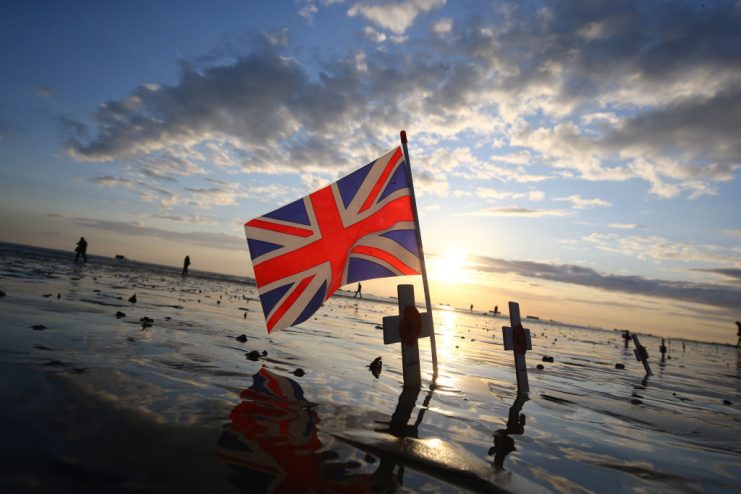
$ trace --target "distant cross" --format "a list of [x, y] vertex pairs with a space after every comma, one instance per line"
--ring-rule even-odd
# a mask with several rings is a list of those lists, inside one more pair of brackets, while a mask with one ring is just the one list
[[532, 350], [530, 331], [522, 327], [520, 316], [519, 304], [515, 302], [509, 302], [510, 323], [513, 327], [503, 327], [503, 337], [505, 350], [513, 350], [515, 363], [518, 393], [529, 393], [529, 386], [525, 356], [526, 350]]
[[431, 336], [433, 330], [431, 313], [421, 313], [416, 309], [413, 285], [406, 284], [397, 286], [399, 315], [383, 317], [384, 344], [401, 343], [404, 387], [421, 387], [421, 375], [418, 342], [418, 338]]
[[647, 376], [653, 375], [650, 367], [648, 363], [648, 352], [644, 346], [640, 344], [637, 334], [631, 334], [632, 338], [635, 345], [634, 353], [636, 357], [636, 360], [641, 361], [644, 367]]

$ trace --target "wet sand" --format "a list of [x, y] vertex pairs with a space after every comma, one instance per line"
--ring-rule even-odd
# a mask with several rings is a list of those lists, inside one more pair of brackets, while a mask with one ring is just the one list
[[[524, 322], [533, 334], [533, 350], [527, 353], [531, 392], [528, 400], [517, 399], [512, 354], [502, 348], [501, 327], [509, 323], [505, 317], [447, 309], [434, 312], [441, 374], [434, 389], [403, 393], [399, 346], [382, 344], [381, 317], [396, 313], [394, 300], [352, 299], [352, 292], [332, 299], [302, 326], [267, 336], [254, 286], [238, 279], [195, 272], [184, 280], [176, 269], [92, 257], [86, 266], [74, 266], [70, 254], [0, 244], [0, 322], [0, 421], [7, 432], [0, 454], [0, 491], [9, 492], [295, 492], [305, 490], [336, 492], [387, 491], [480, 492], [737, 492], [741, 487], [741, 367], [739, 352], [733, 347], [689, 342], [671, 341], [668, 361], [658, 362], [660, 339], [641, 335], [655, 375], [645, 379], [642, 366], [623, 345], [620, 333], [528, 320]], [[428, 385], [431, 369], [427, 342], [421, 342], [423, 381]], [[384, 363], [377, 378], [368, 366], [379, 355]]]

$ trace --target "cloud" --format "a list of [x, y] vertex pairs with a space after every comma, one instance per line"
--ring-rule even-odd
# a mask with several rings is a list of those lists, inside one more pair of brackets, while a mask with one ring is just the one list
[[562, 201], [569, 202], [577, 209], [584, 209], [594, 207], [608, 207], [612, 204], [599, 198], [587, 199], [583, 198], [579, 195], [571, 195], [567, 197], [554, 198], [555, 201]]
[[451, 32], [453, 28], [453, 19], [445, 17], [439, 20], [434, 23], [431, 28], [432, 32], [438, 35], [443, 35], [447, 34]]
[[245, 238], [219, 233], [193, 231], [189, 232], [178, 232], [147, 226], [132, 222], [124, 222], [82, 218], [78, 218], [73, 221], [80, 226], [104, 230], [128, 236], [139, 236], [152, 237], [185, 244], [190, 244], [227, 250], [243, 249], [245, 245]]
[[566, 264], [550, 264], [535, 262], [506, 260], [487, 257], [478, 257], [473, 259], [478, 270], [493, 273], [511, 273], [530, 278], [590, 287], [613, 292], [652, 297], [656, 297], [706, 305], [734, 310], [738, 309], [738, 301], [741, 297], [741, 289], [718, 285], [651, 279], [638, 276], [631, 276], [602, 273], [590, 268]]
[[198, 214], [183, 215], [167, 214], [155, 214], [151, 216], [154, 218], [177, 222], [186, 223], [206, 225], [214, 225], [220, 223], [217, 219], [212, 217]]
[[[104, 102], [86, 123], [76, 122], [77, 130], [68, 122], [67, 152], [78, 161], [124, 161], [137, 163], [147, 175], [164, 180], [202, 173], [215, 165], [251, 173], [321, 173], [345, 171], [389, 146], [401, 125], [415, 138], [414, 165], [439, 196], [449, 194], [451, 175], [465, 180], [534, 183], [557, 179], [613, 181], [642, 180], [652, 195], [662, 198], [718, 194], [718, 183], [735, 178], [741, 165], [741, 145], [733, 133], [741, 121], [741, 63], [734, 47], [741, 46], [741, 11], [732, 2], [682, 3], [613, 2], [598, 4], [546, 0], [534, 14], [529, 6], [515, 2], [436, 24], [425, 30], [408, 29], [421, 14], [442, 7], [443, 0], [398, 2], [355, 2], [347, 12], [372, 23], [365, 32], [377, 41], [389, 40], [387, 34], [413, 37], [402, 51], [390, 45], [364, 53], [349, 52], [317, 67], [308, 68], [291, 56], [286, 30], [264, 35], [259, 49], [224, 64], [200, 68], [184, 62], [180, 79], [172, 85], [144, 83], [119, 99]], [[475, 156], [443, 156], [435, 150], [457, 146], [465, 139], [482, 145]]]
[[594, 233], [582, 238], [596, 248], [604, 251], [634, 257], [643, 260], [651, 260], [661, 262], [685, 262], [730, 263], [735, 266], [741, 264], [741, 258], [733, 254], [729, 249], [716, 245], [708, 244], [686, 243], [676, 241], [657, 236], [634, 236], [622, 237], [613, 233], [605, 234]]
[[315, 4], [311, 2], [307, 2], [305, 6], [298, 11], [299, 16], [306, 18], [309, 22], [313, 22], [313, 16], [318, 13], [318, 9]]
[[494, 207], [482, 209], [466, 214], [472, 216], [511, 216], [536, 218], [554, 216], [558, 217], [562, 216], [566, 216], [569, 214], [567, 211], [555, 209], [531, 209], [514, 206], [506, 206], [502, 207]]
[[629, 223], [612, 223], [607, 225], [608, 227], [617, 229], [630, 230], [635, 230], [648, 228], [645, 225]]
[[526, 192], [517, 192], [505, 191], [484, 187], [478, 187], [476, 190], [476, 196], [482, 199], [500, 200], [523, 199], [534, 201], [539, 201], [543, 200], [545, 196], [544, 192], [537, 190], [533, 190]]
[[347, 13], [349, 17], [361, 16], [381, 28], [392, 32], [397, 35], [403, 35], [408, 28], [412, 25], [417, 16], [421, 13], [430, 11], [439, 8], [445, 4], [447, 0], [406, 0], [398, 3], [385, 1], [380, 3], [373, 4], [360, 2], [355, 4], [349, 9]]
[[57, 93], [55, 89], [46, 85], [41, 84], [34, 86], [33, 90], [36, 95], [45, 98], [50, 98], [55, 97]]
[[715, 268], [713, 269], [693, 269], [693, 271], [703, 272], [708, 273], [719, 275], [730, 279], [736, 282], [741, 282], [741, 269], [737, 268]]

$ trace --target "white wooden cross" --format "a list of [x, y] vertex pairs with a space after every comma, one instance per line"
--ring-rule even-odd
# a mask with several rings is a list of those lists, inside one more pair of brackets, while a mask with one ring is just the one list
[[[399, 315], [383, 317], [384, 345], [402, 342], [402, 336], [400, 332], [400, 327], [403, 322], [405, 312], [408, 306], [416, 309], [413, 285], [397, 285]], [[401, 343], [404, 387], [421, 387], [421, 376], [419, 350], [416, 338], [412, 344]], [[421, 326], [418, 338], [431, 336], [433, 329], [431, 314], [424, 312], [419, 314], [421, 321]]]
[[[515, 337], [513, 328], [521, 326], [519, 304], [515, 302], [509, 302], [509, 310], [511, 327], [502, 327], [505, 350], [514, 350], [514, 358], [515, 362], [518, 393], [529, 393], [529, 387], [525, 355], [524, 349], [519, 349], [515, 343]], [[527, 351], [532, 349], [531, 339], [529, 329], [523, 329]]]

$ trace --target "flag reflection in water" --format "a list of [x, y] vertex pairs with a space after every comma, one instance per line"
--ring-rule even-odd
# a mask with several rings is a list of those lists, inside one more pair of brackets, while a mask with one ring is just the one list
[[324, 492], [352, 493], [372, 491], [372, 475], [352, 471], [352, 467], [359, 467], [359, 462], [340, 462], [338, 453], [331, 451], [321, 451], [322, 445], [317, 432], [317, 426], [320, 422], [315, 406], [305, 399], [300, 385], [292, 379], [275, 374], [263, 367], [253, 378], [253, 385], [240, 394], [241, 401], [230, 413], [230, 421], [218, 441], [217, 455], [230, 465], [230, 480], [239, 490], [253, 492], [295, 493], [300, 492]]

